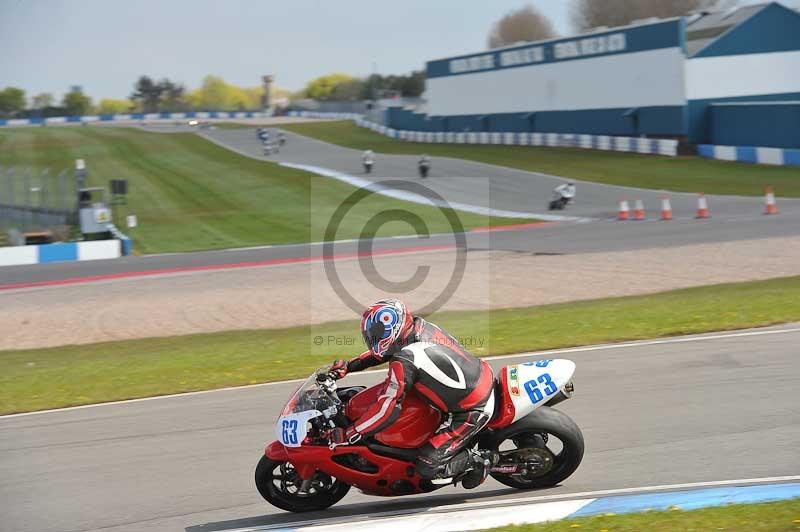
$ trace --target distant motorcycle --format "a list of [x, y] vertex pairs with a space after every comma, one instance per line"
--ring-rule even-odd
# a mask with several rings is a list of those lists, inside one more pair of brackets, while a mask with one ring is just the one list
[[423, 179], [427, 177], [430, 167], [430, 161], [427, 156], [423, 156], [420, 160], [418, 165], [420, 177]]
[[374, 162], [374, 153], [370, 150], [366, 150], [362, 156], [362, 161], [364, 169], [364, 172], [368, 174], [371, 173]]
[[[412, 388], [403, 400], [399, 417], [391, 426], [375, 435], [351, 445], [333, 445], [327, 436], [332, 428], [348, 426], [376, 402], [383, 391], [381, 383], [369, 388], [359, 386], [339, 389], [327, 368], [320, 368], [301, 385], [288, 401], [276, 423], [277, 440], [268, 445], [255, 470], [255, 484], [263, 498], [276, 507], [293, 512], [322, 510], [340, 501], [352, 486], [369, 495], [396, 496], [430, 492], [444, 486], [457, 484], [466, 472], [454, 478], [423, 480], [414, 468], [418, 450], [442, 424], [441, 414]], [[584, 453], [584, 440], [578, 425], [565, 414], [551, 407], [571, 397], [573, 390], [572, 379], [576, 363], [563, 359], [533, 361], [501, 368], [495, 380], [494, 415], [484, 429], [467, 443], [472, 453], [491, 453], [496, 459], [489, 464], [491, 476], [504, 485], [519, 489], [535, 489], [553, 486], [565, 480], [578, 468]]]
[[554, 193], [554, 198], [550, 201], [549, 206], [549, 210], [562, 210], [571, 202], [572, 198], [565, 197]]
[[553, 192], [553, 197], [549, 204], [549, 210], [562, 210], [570, 203], [574, 200], [576, 193], [576, 188], [574, 183], [570, 182], [565, 184], [562, 184], [555, 188]]

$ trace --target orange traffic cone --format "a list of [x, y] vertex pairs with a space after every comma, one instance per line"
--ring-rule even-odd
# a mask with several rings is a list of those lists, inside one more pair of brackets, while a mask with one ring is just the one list
[[645, 213], [643, 203], [641, 199], [637, 198], [635, 202], [634, 213], [634, 220], [645, 220]]
[[777, 214], [778, 212], [773, 189], [770, 185], [765, 190], [765, 197], [766, 205], [764, 214], [767, 215]]
[[629, 214], [630, 210], [628, 202], [626, 199], [622, 199], [619, 205], [619, 209], [618, 220], [629, 220]]
[[668, 196], [662, 196], [661, 201], [662, 208], [661, 209], [661, 219], [666, 221], [672, 219], [672, 212], [670, 200]]
[[702, 219], [709, 218], [709, 213], [708, 204], [706, 199], [703, 193], [700, 193], [698, 197], [698, 203], [696, 219]]

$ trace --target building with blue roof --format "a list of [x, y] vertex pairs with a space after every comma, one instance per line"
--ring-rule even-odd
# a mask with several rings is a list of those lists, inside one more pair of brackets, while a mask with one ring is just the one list
[[426, 62], [426, 104], [422, 110], [397, 107], [386, 109], [385, 123], [393, 129], [414, 131], [533, 132], [673, 138], [692, 145], [707, 144], [785, 148], [800, 148], [800, 13], [774, 2], [715, 12], [698, 12], [689, 16], [663, 20], [649, 20], [620, 28], [604, 28], [579, 36], [526, 43]]

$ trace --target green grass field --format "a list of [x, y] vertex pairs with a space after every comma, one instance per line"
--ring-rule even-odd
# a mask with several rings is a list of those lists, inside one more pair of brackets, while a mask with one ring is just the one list
[[343, 146], [362, 150], [368, 148], [380, 153], [395, 154], [417, 154], [426, 153], [433, 157], [452, 157], [600, 183], [687, 192], [704, 192], [710, 194], [761, 195], [765, 185], [774, 186], [778, 196], [800, 197], [800, 168], [779, 167], [719, 161], [692, 156], [668, 157], [580, 149], [490, 145], [458, 145], [413, 143], [392, 139], [358, 126], [349, 121], [282, 124], [281, 128]]
[[[73, 168], [75, 158], [86, 159], [90, 186], [106, 185], [110, 179], [129, 179], [129, 205], [120, 207], [120, 214], [136, 213], [140, 224], [131, 233], [135, 252], [142, 254], [315, 241], [323, 240], [324, 229], [334, 210], [356, 189], [340, 182], [238, 155], [190, 133], [163, 134], [128, 128], [90, 127], [7, 128], [0, 131], [0, 165], [28, 166], [40, 170], [50, 168], [54, 173]], [[451, 231], [451, 225], [437, 209], [374, 195], [362, 202], [343, 220], [336, 239], [356, 238], [367, 220], [376, 214], [391, 209], [402, 209], [422, 217], [431, 233]], [[457, 213], [464, 228], [519, 222], [512, 219], [495, 219], [467, 213]], [[378, 235], [409, 234], [414, 232], [408, 224], [395, 222], [384, 226]]]
[[[248, 384], [308, 376], [311, 371], [338, 358], [354, 356], [362, 350], [357, 320], [311, 326], [270, 330], [239, 331], [134, 340], [33, 350], [0, 351], [0, 414]], [[474, 340], [468, 348], [477, 355], [498, 355], [517, 352], [759, 326], [800, 320], [800, 276], [748, 283], [739, 283], [686, 289], [645, 296], [606, 299], [509, 310], [449, 312], [432, 317], [457, 337]], [[322, 337], [322, 345], [314, 345], [313, 337]]]
[[800, 498], [786, 501], [781, 501], [757, 504], [738, 504], [687, 511], [676, 510], [620, 515], [611, 514], [599, 516], [558, 521], [533, 525], [509, 526], [491, 529], [485, 532], [645, 532], [668, 532], [685, 531], [698, 532], [737, 531], [782, 532], [800, 530]]

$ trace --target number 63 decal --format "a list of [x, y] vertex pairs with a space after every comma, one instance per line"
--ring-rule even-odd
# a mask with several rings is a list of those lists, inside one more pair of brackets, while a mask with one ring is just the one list
[[298, 436], [297, 431], [298, 423], [297, 419], [283, 419], [282, 422], [282, 443], [294, 445], [298, 444]]
[[[552, 395], [557, 392], [558, 389], [548, 373], [544, 373], [534, 380], [527, 381], [523, 386], [533, 404], [536, 404], [543, 400], [545, 395], [548, 396]], [[540, 384], [544, 385], [544, 395], [538, 385]]]

